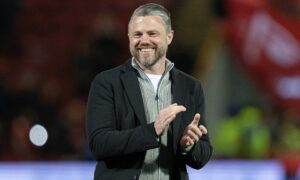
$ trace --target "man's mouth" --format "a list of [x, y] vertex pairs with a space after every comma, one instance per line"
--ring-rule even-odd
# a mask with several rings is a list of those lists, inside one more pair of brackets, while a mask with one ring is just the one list
[[138, 48], [137, 47], [138, 51], [143, 52], [150, 52], [156, 49], [154, 48]]

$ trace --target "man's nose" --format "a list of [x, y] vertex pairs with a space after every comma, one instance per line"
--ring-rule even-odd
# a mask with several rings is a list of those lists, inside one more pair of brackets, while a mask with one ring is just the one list
[[140, 41], [141, 44], [149, 44], [150, 40], [149, 41], [149, 36], [145, 34], [141, 36]]

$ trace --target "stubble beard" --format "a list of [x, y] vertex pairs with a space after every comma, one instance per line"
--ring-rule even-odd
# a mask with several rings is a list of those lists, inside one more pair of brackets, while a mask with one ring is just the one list
[[143, 56], [139, 54], [139, 50], [135, 49], [130, 51], [132, 52], [131, 53], [136, 60], [146, 68], [150, 68], [154, 66], [159, 60], [163, 58], [163, 57], [166, 53], [167, 50], [165, 48], [161, 47], [155, 50], [154, 57], [150, 56], [151, 57], [143, 57]]

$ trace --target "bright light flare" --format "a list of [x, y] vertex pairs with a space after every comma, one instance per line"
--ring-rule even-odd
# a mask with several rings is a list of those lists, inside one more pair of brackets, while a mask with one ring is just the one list
[[48, 133], [46, 129], [41, 125], [37, 124], [33, 126], [30, 130], [29, 134], [29, 138], [31, 142], [32, 143], [36, 146], [42, 147], [40, 146], [42, 146], [47, 142], [48, 138]]

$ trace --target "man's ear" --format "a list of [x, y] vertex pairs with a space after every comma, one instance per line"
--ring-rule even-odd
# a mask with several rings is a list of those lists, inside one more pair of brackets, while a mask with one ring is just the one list
[[174, 34], [174, 30], [170, 30], [172, 31], [168, 32], [167, 37], [167, 41], [168, 45], [170, 45], [173, 39]]

